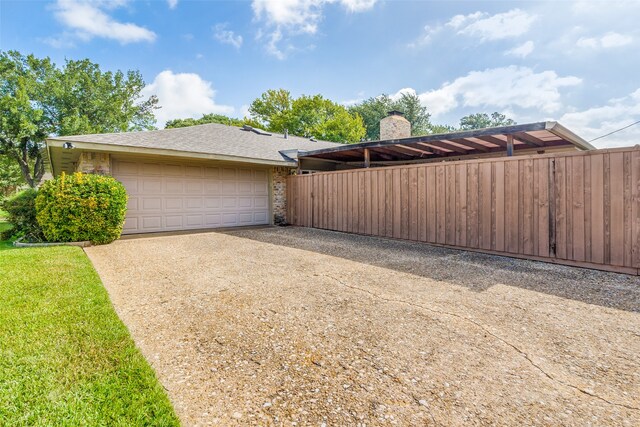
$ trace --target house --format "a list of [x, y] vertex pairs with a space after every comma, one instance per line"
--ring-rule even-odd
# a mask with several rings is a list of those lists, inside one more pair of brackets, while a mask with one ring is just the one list
[[296, 168], [301, 172], [324, 171], [418, 163], [559, 152], [594, 149], [591, 145], [556, 122], [545, 122], [424, 136], [412, 137], [410, 124], [399, 112], [393, 111], [380, 122], [382, 140], [348, 145], [270, 133], [246, 126], [242, 128], [216, 124], [153, 131], [56, 137], [47, 139], [47, 153], [53, 174], [80, 172], [110, 174], [123, 183], [130, 195], [124, 234], [281, 223], [287, 222], [286, 177]]
[[342, 144], [319, 141], [287, 135], [273, 134], [246, 126], [242, 128], [217, 124], [205, 124], [190, 127], [138, 132], [102, 134], [56, 137], [47, 139], [47, 154], [53, 175], [76, 172], [110, 174], [124, 184], [129, 195], [128, 210], [123, 233], [126, 234], [278, 223], [284, 221], [286, 207], [285, 179], [292, 169], [297, 167], [297, 152], [337, 147]]

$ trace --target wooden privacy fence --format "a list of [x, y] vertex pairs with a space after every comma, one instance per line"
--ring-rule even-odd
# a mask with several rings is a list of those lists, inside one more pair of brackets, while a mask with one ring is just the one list
[[624, 148], [539, 156], [502, 158], [383, 167], [291, 176], [287, 180], [288, 222], [293, 225], [417, 241], [465, 249], [636, 274], [640, 266], [640, 148]]

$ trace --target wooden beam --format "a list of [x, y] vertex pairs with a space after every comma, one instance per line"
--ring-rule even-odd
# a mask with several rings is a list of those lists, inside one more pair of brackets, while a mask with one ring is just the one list
[[365, 148], [364, 151], [364, 166], [365, 168], [369, 168], [370, 166], [370, 152], [368, 148]]
[[459, 144], [464, 145], [473, 149], [475, 149], [482, 152], [486, 152], [490, 151], [491, 147], [488, 147], [466, 139], [449, 139], [450, 141], [455, 142]]
[[423, 154], [431, 155], [434, 154], [433, 151], [417, 148], [404, 145], [398, 145], [398, 147], [401, 147], [408, 150], [415, 151], [416, 153]]
[[443, 150], [427, 144], [425, 143], [416, 143], [416, 145], [425, 147], [426, 148], [430, 151], [441, 156], [445, 156], [449, 155], [452, 151], [445, 151]]
[[540, 147], [543, 147], [545, 144], [545, 142], [533, 136], [523, 132], [517, 132], [519, 133], [514, 133], [513, 135], [516, 139], [525, 143], [529, 145]]
[[500, 147], [505, 148], [507, 147], [507, 142], [493, 136], [482, 136], [480, 137], [475, 137], [478, 139], [491, 143]]
[[514, 139], [513, 135], [507, 135], [507, 156], [513, 156], [513, 143]]
[[424, 143], [429, 146], [433, 146], [443, 148], [454, 151], [455, 152], [463, 154], [468, 154], [468, 150], [450, 143], [448, 143], [445, 141], [431, 141], [427, 143]]

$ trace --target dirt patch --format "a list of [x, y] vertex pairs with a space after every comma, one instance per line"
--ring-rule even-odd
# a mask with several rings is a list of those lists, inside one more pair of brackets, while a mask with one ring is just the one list
[[[567, 425], [639, 425], [640, 417], [640, 316], [637, 312], [637, 278], [557, 266], [528, 278], [544, 278], [544, 286], [526, 285], [532, 263], [517, 261], [508, 273], [482, 262], [458, 259], [444, 272], [438, 258], [400, 247], [401, 255], [392, 256], [383, 240], [328, 232], [275, 229], [138, 239], [85, 249], [101, 276], [117, 310], [168, 391], [185, 425], [236, 424], [307, 425], [482, 425], [486, 424]], [[587, 288], [598, 282], [600, 290], [578, 298], [552, 290], [573, 275], [586, 278]]]

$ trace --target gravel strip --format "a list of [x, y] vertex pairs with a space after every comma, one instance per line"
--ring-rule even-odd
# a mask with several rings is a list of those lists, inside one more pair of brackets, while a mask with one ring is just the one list
[[110, 294], [115, 307], [166, 388], [184, 425], [503, 425], [640, 425], [640, 325], [638, 281], [635, 277], [435, 248], [418, 244], [297, 228], [264, 229], [125, 240], [86, 249]]

